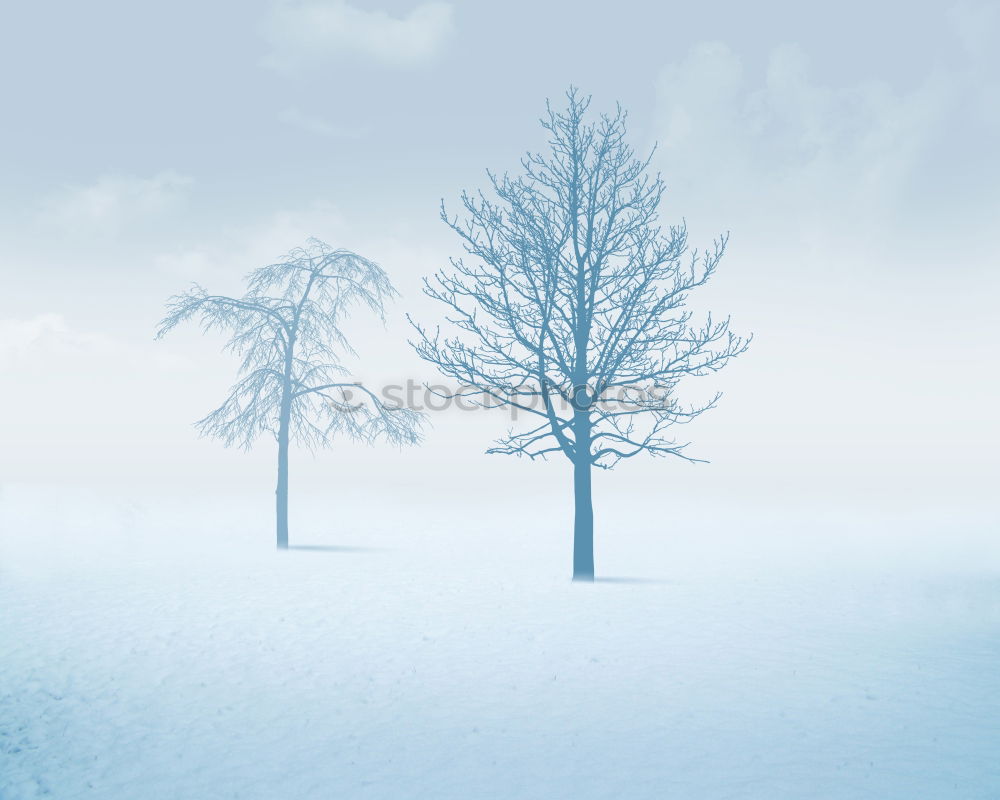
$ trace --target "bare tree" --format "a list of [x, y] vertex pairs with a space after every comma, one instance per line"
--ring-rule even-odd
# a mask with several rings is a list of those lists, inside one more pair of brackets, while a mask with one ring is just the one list
[[211, 295], [198, 285], [169, 299], [167, 314], [158, 327], [157, 339], [183, 321], [198, 317], [203, 331], [231, 331], [225, 349], [240, 357], [239, 378], [224, 403], [195, 424], [203, 435], [220, 437], [227, 446], [238, 445], [247, 450], [261, 434], [272, 434], [278, 443], [278, 473], [276, 495], [277, 547], [288, 548], [288, 459], [291, 440], [312, 448], [328, 445], [336, 433], [371, 443], [382, 438], [397, 446], [419, 442], [422, 417], [416, 410], [386, 406], [373, 392], [350, 380], [339, 353], [357, 354], [341, 330], [341, 323], [351, 306], [363, 306], [384, 319], [384, 302], [396, 294], [386, 273], [375, 263], [350, 251], [332, 248], [317, 239], [310, 239], [305, 247], [293, 249], [282, 261], [258, 269], [247, 275], [247, 291], [241, 298]]
[[460, 237], [470, 260], [452, 259], [452, 268], [425, 280], [425, 293], [446, 305], [452, 336], [414, 324], [416, 352], [464, 388], [456, 392], [482, 405], [509, 405], [536, 420], [528, 430], [510, 432], [487, 452], [541, 458], [561, 452], [573, 463], [575, 504], [573, 574], [575, 580], [594, 580], [591, 466], [607, 468], [641, 453], [694, 460], [670, 434], [671, 426], [687, 422], [717, 403], [718, 397], [699, 405], [683, 405], [674, 393], [680, 378], [714, 372], [745, 350], [750, 341], [731, 334], [728, 320], [706, 319], [697, 325], [684, 307], [689, 292], [709, 280], [726, 249], [725, 235], [705, 254], [689, 253], [685, 225], [661, 229], [656, 212], [665, 188], [660, 176], [649, 176], [650, 156], [640, 160], [626, 141], [626, 116], [622, 110], [589, 123], [585, 119], [590, 100], [569, 89], [567, 110], [556, 112], [549, 106], [542, 124], [549, 134], [549, 153], [525, 155], [521, 177], [487, 173], [495, 199], [480, 193], [461, 195], [466, 219], [448, 215], [442, 202], [441, 217]]

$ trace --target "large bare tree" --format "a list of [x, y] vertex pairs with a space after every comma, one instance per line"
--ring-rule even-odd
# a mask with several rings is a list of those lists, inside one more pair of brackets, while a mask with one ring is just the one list
[[239, 378], [223, 404], [196, 423], [201, 433], [248, 449], [261, 434], [273, 434], [278, 445], [278, 472], [276, 494], [276, 528], [278, 549], [288, 548], [289, 445], [294, 440], [311, 448], [326, 446], [337, 433], [368, 442], [383, 438], [396, 445], [413, 444], [419, 440], [422, 416], [412, 409], [385, 405], [374, 393], [349, 379], [349, 372], [342, 361], [342, 353], [357, 355], [341, 328], [342, 321], [353, 305], [366, 308], [384, 319], [384, 302], [397, 294], [381, 266], [352, 252], [331, 247], [316, 239], [310, 239], [305, 247], [293, 249], [282, 261], [255, 270], [247, 276], [247, 292], [238, 298], [211, 294], [198, 285], [171, 298], [157, 334], [158, 339], [180, 323], [197, 317], [204, 331], [230, 331], [225, 349], [240, 357]]
[[586, 118], [590, 101], [571, 88], [565, 110], [549, 110], [542, 123], [549, 136], [549, 152], [524, 156], [520, 177], [488, 173], [493, 195], [463, 193], [464, 218], [449, 215], [442, 203], [441, 217], [460, 237], [469, 259], [452, 259], [452, 268], [425, 280], [425, 293], [446, 306], [450, 334], [416, 324], [416, 352], [463, 387], [455, 392], [487, 406], [509, 405], [533, 418], [536, 424], [503, 437], [488, 452], [540, 458], [558, 452], [573, 464], [575, 502], [573, 578], [594, 580], [592, 466], [607, 468], [641, 453], [695, 460], [669, 430], [711, 408], [719, 397], [696, 406], [682, 404], [674, 392], [681, 378], [714, 372], [745, 350], [749, 341], [730, 333], [728, 320], [707, 319], [696, 323], [684, 307], [689, 293], [710, 279], [724, 253], [726, 236], [704, 254], [689, 253], [685, 225], [661, 228], [656, 214], [665, 186], [659, 175], [649, 175], [650, 157], [638, 158], [626, 141], [626, 117], [621, 109], [590, 122]]

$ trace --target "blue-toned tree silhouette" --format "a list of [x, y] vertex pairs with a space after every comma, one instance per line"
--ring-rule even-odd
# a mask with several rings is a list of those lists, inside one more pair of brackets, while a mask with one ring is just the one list
[[483, 405], [508, 405], [531, 416], [537, 424], [504, 436], [488, 452], [540, 458], [560, 452], [573, 463], [575, 504], [573, 574], [575, 580], [594, 580], [591, 467], [607, 468], [641, 453], [695, 460], [670, 433], [674, 425], [687, 422], [714, 405], [719, 397], [699, 405], [683, 405], [674, 392], [681, 378], [714, 372], [745, 350], [750, 341], [730, 333], [728, 319], [695, 322], [684, 304], [690, 291], [707, 283], [726, 249], [725, 235], [706, 254], [689, 253], [685, 225], [660, 228], [657, 209], [665, 188], [660, 176], [649, 174], [650, 157], [638, 158], [626, 141], [626, 116], [621, 108], [590, 123], [586, 118], [590, 100], [570, 88], [566, 110], [548, 110], [542, 124], [549, 134], [549, 152], [524, 156], [520, 177], [488, 173], [493, 195], [463, 193], [464, 219], [449, 215], [442, 203], [441, 217], [460, 237], [469, 259], [451, 259], [452, 268], [425, 280], [425, 293], [446, 305], [449, 333], [415, 324], [417, 353], [464, 387], [455, 392]]
[[239, 445], [247, 450], [261, 434], [273, 434], [278, 444], [278, 472], [276, 494], [277, 548], [288, 548], [289, 444], [294, 441], [312, 448], [328, 445], [337, 433], [371, 443], [381, 438], [399, 446], [419, 442], [423, 415], [408, 408], [387, 406], [373, 392], [350, 380], [340, 354], [357, 355], [340, 326], [351, 307], [360, 305], [384, 319], [384, 302], [397, 294], [381, 266], [352, 252], [331, 247], [314, 238], [305, 247], [293, 249], [282, 261], [255, 270], [247, 276], [247, 292], [241, 297], [211, 295], [198, 285], [171, 298], [156, 337], [160, 338], [181, 322], [197, 317], [203, 330], [232, 332], [224, 348], [240, 357], [239, 378], [224, 403], [195, 424], [203, 435], [219, 437], [228, 445]]

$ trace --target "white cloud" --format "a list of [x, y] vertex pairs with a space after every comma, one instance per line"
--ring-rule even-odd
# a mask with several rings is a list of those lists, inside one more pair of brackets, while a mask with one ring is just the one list
[[947, 81], [932, 75], [910, 92], [896, 92], [885, 83], [872, 80], [845, 87], [822, 86], [810, 80], [805, 54], [794, 44], [773, 49], [760, 82], [747, 75], [740, 58], [722, 43], [704, 43], [694, 48], [683, 61], [662, 70], [658, 83], [661, 159], [668, 180], [684, 199], [725, 208], [730, 214], [751, 209], [769, 216], [789, 215], [800, 223], [849, 218], [854, 222], [882, 219], [906, 191], [908, 178], [918, 170], [949, 112], [951, 88]]
[[335, 245], [351, 246], [341, 240], [346, 227], [342, 215], [330, 203], [318, 202], [301, 209], [279, 211], [253, 224], [220, 231], [211, 241], [161, 254], [153, 260], [157, 268], [189, 281], [203, 282], [238, 278], [260, 266], [273, 262], [293, 248], [304, 244], [309, 237], [316, 237]]
[[6, 391], [0, 393], [0, 441], [4, 441], [5, 469], [0, 468], [0, 480], [85, 480], [98, 464], [129, 463], [128, 472], [149, 461], [158, 462], [171, 445], [189, 435], [189, 420], [197, 417], [188, 408], [180, 387], [194, 375], [195, 363], [176, 348], [165, 348], [153, 340], [152, 322], [139, 324], [130, 333], [115, 335], [85, 327], [53, 310], [26, 318], [0, 318], [0, 365]]
[[10, 376], [39, 372], [47, 373], [58, 379], [59, 375], [74, 372], [94, 374], [95, 367], [111, 372], [126, 374], [142, 368], [171, 366], [179, 362], [175, 357], [165, 353], [150, 354], [147, 346], [152, 337], [147, 335], [141, 342], [132, 342], [114, 337], [103, 332], [85, 330], [75, 327], [61, 313], [47, 312], [26, 319], [12, 318], [0, 319], [0, 363]]
[[453, 32], [453, 7], [450, 3], [435, 1], [420, 4], [399, 19], [381, 11], [365, 11], [340, 0], [308, 0], [304, 2], [281, 1], [275, 8], [267, 29], [267, 37], [272, 49], [264, 61], [268, 66], [283, 71], [293, 71], [307, 63], [342, 54], [366, 56], [389, 65], [404, 66], [425, 62], [437, 53]]
[[347, 127], [331, 123], [321, 118], [307, 114], [295, 107], [290, 107], [279, 112], [278, 119], [283, 123], [315, 135], [332, 138], [359, 139], [364, 135], [364, 129], [360, 127]]
[[996, 5], [962, 2], [951, 7], [948, 12], [949, 22], [968, 53], [975, 59], [981, 61], [996, 57], [995, 37], [997, 29], [1000, 25], [1000, 10]]
[[159, 214], [174, 206], [192, 182], [191, 178], [173, 171], [165, 171], [148, 178], [123, 175], [105, 175], [90, 185], [66, 186], [56, 191], [44, 200], [38, 218], [44, 224], [74, 231], [103, 232], [116, 232], [128, 225]]
[[54, 313], [45, 313], [29, 319], [0, 319], [0, 359], [4, 362], [26, 359], [44, 352], [50, 353], [55, 352], [71, 355], [105, 349], [109, 346], [109, 339], [99, 334], [82, 333], [72, 330], [62, 315]]
[[816, 80], [803, 51], [794, 44], [773, 48], [762, 71], [749, 70], [738, 54], [720, 42], [701, 43], [659, 73], [656, 137], [661, 145], [658, 161], [668, 183], [667, 208], [672, 214], [703, 222], [708, 231], [731, 227], [741, 243], [755, 238], [772, 252], [784, 244], [826, 254], [841, 248], [856, 254], [862, 240], [883, 258], [908, 246], [910, 256], [923, 256], [932, 245], [943, 252], [956, 237], [987, 248], [989, 224], [1000, 210], [1000, 154], [995, 145], [1000, 132], [1000, 61], [989, 45], [996, 37], [1000, 14], [994, 6], [963, 3], [952, 8], [942, 39], [951, 39], [948, 58], [939, 58], [898, 87], [876, 77], [844, 83]]

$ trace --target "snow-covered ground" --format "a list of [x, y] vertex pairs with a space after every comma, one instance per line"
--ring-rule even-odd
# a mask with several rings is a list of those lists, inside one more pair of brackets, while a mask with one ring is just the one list
[[306, 547], [279, 554], [271, 549], [267, 497], [254, 504], [106, 500], [90, 494], [6, 487], [0, 507], [0, 798], [200, 799], [417, 798], [764, 798], [1000, 798], [1000, 544], [992, 521], [869, 512], [664, 511], [658, 498], [598, 512], [598, 571], [607, 578], [592, 585], [570, 584], [565, 497], [548, 506], [452, 497], [445, 506], [330, 495], [324, 508], [297, 506], [291, 538]]

